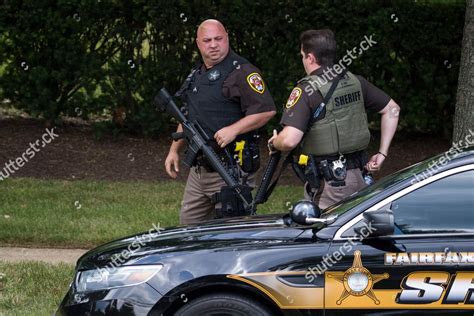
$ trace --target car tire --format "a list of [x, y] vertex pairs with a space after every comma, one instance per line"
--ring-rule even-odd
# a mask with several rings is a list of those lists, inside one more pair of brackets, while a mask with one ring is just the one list
[[266, 306], [246, 297], [233, 294], [225, 294], [212, 294], [199, 297], [187, 303], [176, 312], [175, 315], [180, 316], [194, 316], [198, 315], [221, 316], [242, 316], [247, 315], [270, 316], [273, 314], [271, 312]]

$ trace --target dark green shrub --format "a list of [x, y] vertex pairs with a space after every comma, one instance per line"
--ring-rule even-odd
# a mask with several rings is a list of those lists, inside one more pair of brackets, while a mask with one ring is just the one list
[[[153, 136], [166, 129], [168, 118], [155, 110], [151, 103], [154, 93], [165, 84], [170, 91], [175, 91], [199, 57], [194, 42], [195, 28], [205, 18], [217, 18], [223, 21], [229, 31], [232, 47], [260, 68], [280, 110], [296, 81], [304, 75], [299, 52], [299, 33], [310, 28], [332, 28], [336, 33], [340, 58], [346, 50], [358, 46], [363, 37], [372, 35], [378, 43], [358, 57], [349, 68], [354, 72], [360, 74], [387, 92], [402, 106], [401, 127], [407, 131], [433, 132], [446, 135], [451, 131], [459, 64], [465, 5], [463, 1], [321, 1], [307, 0], [295, 2], [207, 1], [179, 2], [134, 0], [78, 0], [12, 0], [4, 1], [0, 9], [0, 97], [11, 99], [16, 106], [34, 115], [53, 120], [63, 115], [80, 115], [84, 117], [106, 111], [114, 114], [114, 127], [132, 132]], [[275, 119], [269, 129], [279, 122]]]

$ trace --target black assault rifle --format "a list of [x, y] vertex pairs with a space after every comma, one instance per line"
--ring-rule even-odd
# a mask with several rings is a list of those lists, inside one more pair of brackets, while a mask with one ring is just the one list
[[171, 135], [175, 141], [184, 138], [188, 146], [187, 149], [186, 155], [183, 161], [186, 166], [191, 167], [198, 153], [202, 150], [202, 153], [208, 160], [210, 164], [219, 174], [225, 182], [237, 195], [241, 200], [246, 211], [252, 209], [252, 201], [248, 201], [242, 194], [243, 187], [227, 170], [213, 148], [208, 145], [209, 137], [197, 121], [192, 122], [187, 119], [177, 106], [172, 97], [164, 87], [158, 93], [154, 100], [155, 105], [158, 105], [161, 110], [166, 112], [177, 120], [182, 126], [184, 132], [176, 132]]
[[183, 162], [186, 166], [191, 167], [198, 153], [201, 151], [211, 165], [219, 174], [225, 182], [237, 195], [241, 201], [244, 209], [252, 214], [255, 214], [257, 205], [265, 202], [270, 194], [267, 190], [280, 159], [280, 151], [272, 155], [268, 164], [265, 169], [263, 177], [254, 200], [245, 197], [244, 191], [249, 188], [244, 184], [242, 184], [230, 174], [212, 147], [208, 145], [209, 137], [197, 121], [190, 122], [177, 106], [172, 97], [165, 88], [162, 88], [155, 97], [154, 103], [161, 111], [165, 111], [179, 122], [182, 126], [184, 132], [176, 132], [171, 135], [174, 141], [184, 138], [188, 146], [186, 154]]

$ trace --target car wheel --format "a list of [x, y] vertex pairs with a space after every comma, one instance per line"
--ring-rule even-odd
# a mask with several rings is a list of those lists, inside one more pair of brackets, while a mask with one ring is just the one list
[[261, 304], [251, 299], [242, 296], [231, 294], [210, 294], [195, 299], [187, 303], [176, 312], [175, 315], [182, 316], [208, 315], [213, 316], [242, 316], [251, 315], [268, 316], [272, 315], [268, 308]]

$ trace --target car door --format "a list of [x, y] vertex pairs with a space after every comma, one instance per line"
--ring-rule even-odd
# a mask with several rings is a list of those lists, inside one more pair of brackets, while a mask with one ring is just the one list
[[413, 181], [412, 185], [381, 201], [365, 212], [383, 209], [392, 209], [395, 229], [391, 236], [370, 237], [369, 233], [375, 228], [363, 221], [363, 213], [341, 227], [336, 233], [326, 261], [325, 286], [325, 303], [326, 315], [362, 314], [367, 315], [405, 315], [409, 309], [409, 314], [432, 314], [439, 311], [444, 315], [455, 314], [459, 315], [460, 310], [474, 309], [474, 164], [444, 171], [420, 182]]

